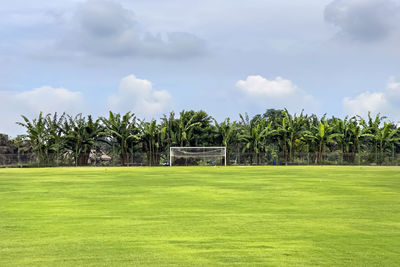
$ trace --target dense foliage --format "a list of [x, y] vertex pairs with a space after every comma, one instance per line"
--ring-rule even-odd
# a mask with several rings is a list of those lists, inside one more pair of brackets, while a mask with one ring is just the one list
[[64, 114], [60, 116], [53, 114], [44, 115], [40, 113], [33, 121], [22, 115], [23, 121], [17, 123], [26, 128], [26, 134], [13, 140], [12, 144], [25, 144], [21, 149], [15, 145], [12, 153], [20, 155], [22, 151], [31, 150], [35, 152], [37, 162], [44, 165], [74, 165], [103, 164], [128, 165], [132, 164], [159, 165], [167, 161], [170, 146], [226, 146], [228, 153], [228, 164], [352, 164], [392, 164], [397, 160], [396, 156], [400, 151], [400, 131], [394, 123], [387, 122], [384, 117], [379, 114], [373, 117], [369, 114], [367, 118], [357, 116], [342, 118], [331, 117], [301, 114], [291, 114], [286, 110], [269, 109], [263, 114], [258, 114], [251, 118], [246, 114], [240, 116], [240, 121], [231, 121], [230, 117], [219, 123], [204, 111], [181, 111], [177, 117], [173, 111], [159, 120], [144, 121], [136, 118], [133, 113], [119, 114], [110, 112], [108, 117], [102, 117], [95, 119], [91, 116], [85, 117], [80, 114], [74, 117]]

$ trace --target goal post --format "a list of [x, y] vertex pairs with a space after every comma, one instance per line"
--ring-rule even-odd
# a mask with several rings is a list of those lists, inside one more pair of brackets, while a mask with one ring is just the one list
[[212, 166], [218, 165], [227, 166], [226, 157], [226, 147], [170, 147], [170, 166], [183, 166], [206, 165], [214, 165]]

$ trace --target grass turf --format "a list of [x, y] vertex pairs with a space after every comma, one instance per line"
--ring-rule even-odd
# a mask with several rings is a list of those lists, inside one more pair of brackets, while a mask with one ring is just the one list
[[0, 169], [0, 266], [17, 265], [82, 265], [89, 266], [152, 265], [156, 266], [181, 265], [258, 265], [285, 266], [289, 265], [364, 266], [394, 266], [400, 263], [400, 168], [390, 167], [229, 167], [222, 168], [206, 167], [174, 167], [144, 168], [64, 168], [42, 169]]

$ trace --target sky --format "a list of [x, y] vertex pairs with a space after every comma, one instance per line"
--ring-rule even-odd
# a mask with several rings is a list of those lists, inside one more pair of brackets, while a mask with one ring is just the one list
[[293, 113], [300, 113], [302, 109], [307, 113], [340, 117], [381, 113], [396, 123], [400, 118], [400, 0], [250, 0], [246, 1], [232, 0], [68, 0], [2, 0], [0, 9], [0, 132], [14, 136], [25, 131], [14, 122], [22, 120], [21, 114], [33, 119], [40, 113], [66, 112], [72, 115], [79, 113], [106, 116], [110, 110], [123, 113], [130, 111], [147, 120], [160, 118], [171, 111], [178, 113], [184, 109], [204, 110], [220, 121], [228, 117], [238, 119], [238, 113], [259, 114], [270, 108], [287, 109]]

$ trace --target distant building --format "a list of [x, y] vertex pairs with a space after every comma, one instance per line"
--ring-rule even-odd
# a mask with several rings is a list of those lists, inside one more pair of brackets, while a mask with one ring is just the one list
[[400, 120], [397, 124], [397, 128], [400, 129]]

